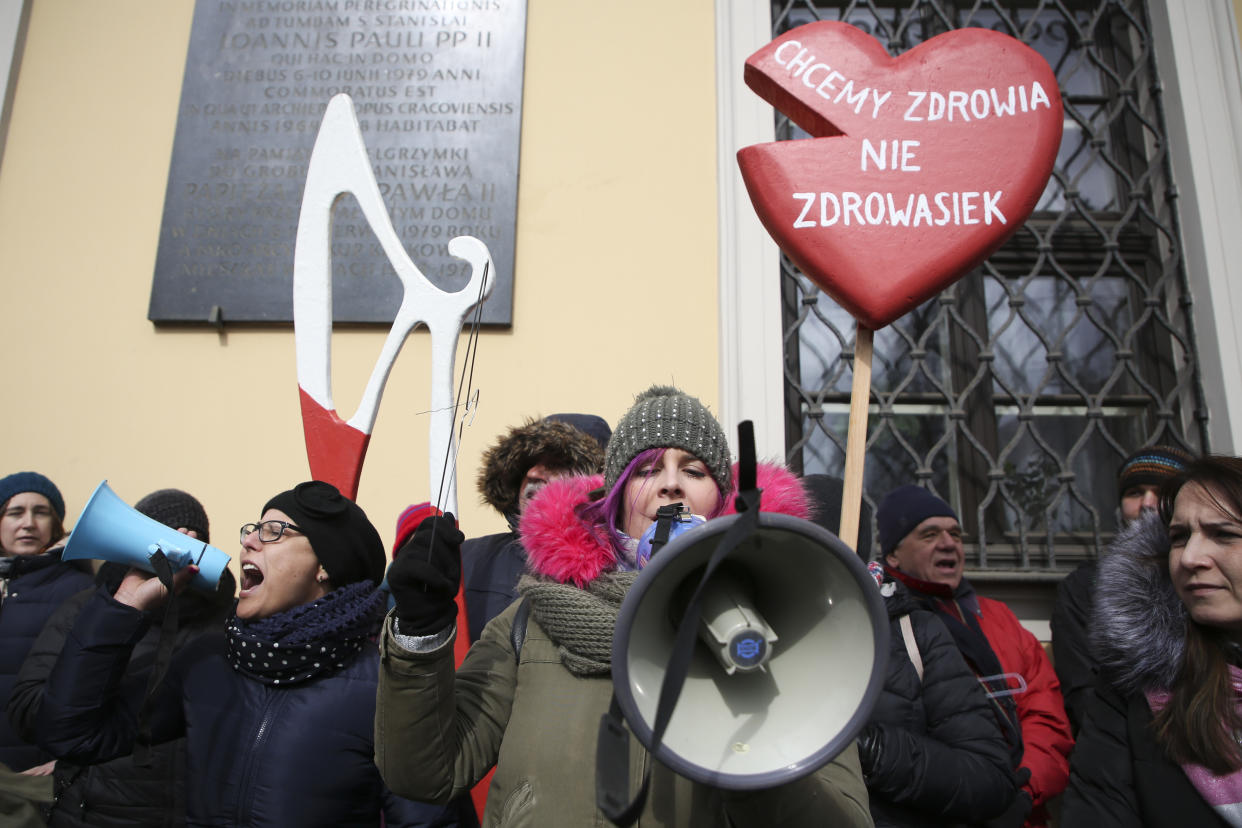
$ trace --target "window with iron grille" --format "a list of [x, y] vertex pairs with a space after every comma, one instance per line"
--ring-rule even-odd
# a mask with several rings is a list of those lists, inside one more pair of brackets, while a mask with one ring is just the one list
[[[887, 491], [906, 482], [925, 484], [955, 506], [966, 534], [968, 567], [979, 569], [1064, 570], [1097, 553], [1115, 530], [1118, 467], [1128, 453], [1150, 443], [1170, 444], [1196, 453], [1208, 450], [1206, 423], [1161, 102], [1145, 4], [1139, 0], [1090, 0], [1051, 2], [916, 2], [773, 2], [773, 36], [814, 20], [844, 20], [874, 35], [894, 56], [950, 28], [985, 27], [1013, 35], [1041, 53], [1055, 70], [1065, 110], [1064, 136], [1052, 178], [1030, 219], [1001, 250], [947, 291], [875, 334], [871, 401], [864, 478], [865, 499], [873, 508]], [[782, 256], [787, 461], [805, 473], [843, 472], [855, 328], [853, 319]], [[807, 136], [778, 113], [777, 138], [795, 139]]]

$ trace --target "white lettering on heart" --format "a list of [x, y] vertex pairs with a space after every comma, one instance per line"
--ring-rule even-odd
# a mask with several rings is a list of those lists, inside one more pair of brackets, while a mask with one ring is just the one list
[[874, 165], [877, 170], [882, 171], [889, 170], [907, 172], [916, 172], [921, 170], [920, 166], [913, 163], [914, 149], [920, 146], [920, 141], [892, 139], [891, 145], [887, 139], [880, 140], [878, 151], [870, 139], [864, 138], [862, 144], [860, 170], [868, 171], [869, 163]]
[[924, 90], [912, 90], [906, 93], [911, 101], [902, 119], [909, 122], [924, 121], [972, 122], [992, 117], [1003, 117], [1032, 112], [1041, 107], [1051, 110], [1051, 102], [1046, 91], [1038, 81], [1033, 81], [1029, 86], [1009, 86], [1006, 91], [995, 88], [968, 91], [953, 90], [946, 93]]
[[[877, 192], [862, 194], [850, 191], [839, 192], [793, 193], [792, 197], [803, 204], [793, 227], [799, 229], [819, 227], [883, 225], [908, 227], [931, 226], [953, 226], [1007, 224], [1007, 219], [998, 205], [1004, 191], [911, 193], [904, 196]], [[819, 205], [818, 222], [810, 215], [817, 200]]]
[[868, 86], [856, 86], [854, 80], [847, 78], [828, 64], [821, 62], [810, 50], [803, 48], [799, 41], [791, 40], [781, 44], [774, 53], [774, 60], [788, 70], [790, 77], [800, 80], [806, 87], [814, 90], [817, 95], [835, 105], [844, 101], [845, 106], [852, 108], [856, 114], [861, 114], [864, 106], [870, 101], [873, 119], [878, 118], [881, 107], [892, 95], [891, 90], [881, 93], [878, 89]]

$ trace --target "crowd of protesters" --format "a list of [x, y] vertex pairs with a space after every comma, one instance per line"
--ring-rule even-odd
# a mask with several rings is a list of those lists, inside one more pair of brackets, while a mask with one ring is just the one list
[[[27, 470], [0, 479], [0, 764], [0, 823], [63, 826], [447, 826], [604, 825], [595, 776], [601, 726], [613, 696], [613, 645], [620, 606], [648, 560], [658, 518], [674, 503], [709, 521], [739, 509], [739, 474], [723, 427], [700, 400], [672, 386], [652, 386], [610, 426], [597, 415], [565, 414], [529, 419], [505, 433], [485, 454], [478, 492], [507, 520], [507, 531], [467, 541], [454, 516], [421, 506], [407, 511], [390, 567], [376, 528], [364, 510], [327, 483], [308, 480], [276, 494], [240, 529], [236, 576], [227, 570], [213, 590], [191, 587], [195, 566], [161, 578], [117, 562], [65, 561], [66, 503], [51, 479]], [[626, 818], [640, 826], [1006, 826], [1242, 825], [1242, 462], [1148, 445], [1120, 465], [1117, 538], [1106, 553], [1063, 579], [1051, 624], [1053, 659], [1005, 603], [980, 595], [968, 577], [962, 525], [952, 505], [925, 486], [901, 485], [878, 502], [874, 556], [869, 533], [858, 546], [888, 615], [882, 691], [852, 744], [815, 768], [735, 789], [692, 780], [649, 755], [635, 739], [622, 766], [628, 791], [641, 791]], [[838, 529], [841, 480], [758, 464], [762, 508]], [[177, 489], [158, 489], [134, 505], [139, 513], [198, 540], [210, 541], [209, 520], [197, 498]]]

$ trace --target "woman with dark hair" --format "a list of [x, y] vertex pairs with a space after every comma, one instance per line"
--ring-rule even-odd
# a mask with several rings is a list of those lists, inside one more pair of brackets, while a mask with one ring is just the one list
[[1242, 458], [1207, 456], [1196, 459], [1161, 488], [1160, 515], [1138, 519], [1119, 535], [1110, 554], [1101, 560], [1093, 635], [1103, 679], [1086, 717], [1072, 758], [1070, 787], [1065, 796], [1062, 826], [1179, 826], [1242, 825], [1242, 564]]
[[[88, 562], [62, 562], [59, 549], [51, 548], [64, 538], [65, 504], [60, 491], [51, 480], [39, 473], [28, 471], [9, 475], [0, 480], [0, 645], [0, 709], [7, 705], [17, 675], [32, 645], [49, 617], [65, 600], [92, 584]], [[54, 767], [50, 756], [18, 735], [4, 716], [0, 716], [0, 762], [10, 770], [48, 776]], [[48, 789], [50, 800], [51, 782], [49, 778]]]
[[[444, 802], [467, 791], [495, 765], [484, 818], [485, 826], [607, 825], [596, 804], [595, 760], [601, 716], [608, 711], [613, 688], [610, 671], [613, 633], [620, 606], [649, 554], [640, 540], [657, 519], [658, 509], [679, 502], [707, 519], [731, 510], [734, 474], [723, 429], [700, 401], [672, 387], [656, 386], [641, 394], [614, 430], [605, 454], [604, 474], [551, 481], [524, 509], [519, 527], [531, 570], [517, 584], [521, 599], [491, 621], [454, 674], [452, 651], [461, 536], [450, 516], [427, 518], [399, 553], [388, 574], [396, 605], [381, 640], [381, 673], [376, 715], [376, 761], [392, 790], [415, 799]], [[630, 789], [650, 764], [650, 793], [637, 824], [648, 826], [870, 826], [866, 794], [853, 744], [831, 762], [796, 781], [759, 791], [725, 792], [683, 779], [639, 749], [630, 751]], [[794, 476], [774, 466], [760, 469], [763, 509], [807, 516], [806, 494]]]
[[[378, 657], [373, 642], [385, 599], [377, 588], [385, 567], [382, 540], [362, 510], [327, 483], [311, 481], [271, 498], [258, 521], [241, 527], [241, 594], [223, 632], [202, 634], [175, 653], [165, 679], [152, 696], [126, 669], [134, 646], [148, 628], [152, 611], [164, 603], [168, 592], [158, 580], [131, 571], [112, 595], [101, 589], [82, 607], [46, 684], [36, 724], [42, 742], [54, 755], [80, 763], [93, 763], [128, 754], [140, 743], [158, 744], [185, 735], [187, 758], [186, 824], [196, 826], [396, 826], [457, 824], [456, 806], [445, 809], [399, 800], [386, 790], [373, 761], [372, 729]], [[177, 589], [187, 584], [196, 567], [187, 567], [174, 576]]]

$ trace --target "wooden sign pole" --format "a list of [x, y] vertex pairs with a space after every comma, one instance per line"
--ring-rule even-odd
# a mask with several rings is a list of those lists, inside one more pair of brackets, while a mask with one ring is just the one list
[[857, 550], [863, 487], [863, 477], [869, 407], [873, 349], [873, 331], [859, 322], [856, 328], [850, 408], [846, 441], [846, 460], [844, 474], [839, 537], [850, 548]]

